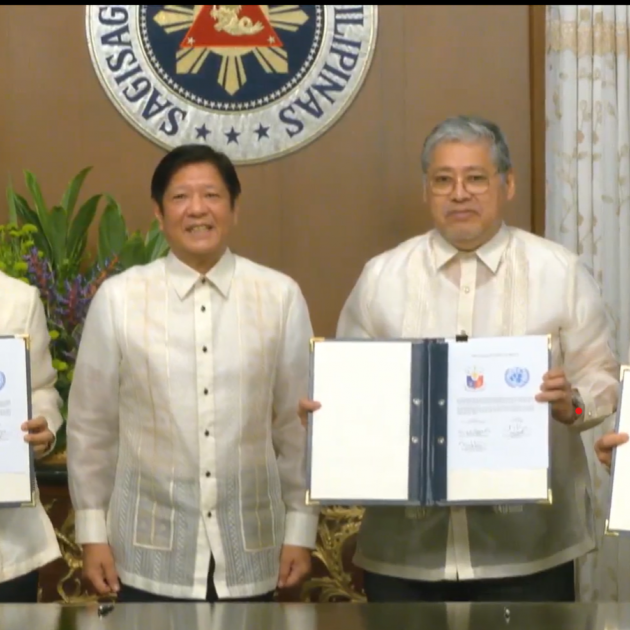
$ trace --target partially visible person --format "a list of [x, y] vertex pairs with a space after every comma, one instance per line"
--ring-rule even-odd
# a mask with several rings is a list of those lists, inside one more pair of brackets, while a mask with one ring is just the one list
[[[55, 387], [57, 375], [53, 365], [49, 347], [50, 339], [44, 307], [37, 289], [0, 271], [0, 336], [22, 334], [30, 335], [31, 403], [33, 418], [26, 421], [22, 427], [26, 441], [32, 444], [35, 458], [40, 459], [52, 451], [55, 444], [55, 436], [63, 421], [60, 411], [61, 399]], [[38, 598], [38, 578], [40, 569], [61, 556], [54, 529], [39, 499], [39, 491], [35, 493], [36, 505], [32, 507], [0, 508], [0, 603], [36, 603]]]
[[232, 253], [227, 244], [238, 221], [241, 187], [236, 170], [227, 156], [203, 145], [185, 145], [170, 151], [157, 165], [151, 183], [152, 207], [171, 249], [168, 255], [147, 265], [137, 266], [105, 281], [93, 298], [84, 326], [70, 394], [67, 432], [69, 485], [76, 516], [76, 541], [83, 546], [84, 574], [100, 594], [117, 593], [120, 602], [175, 601], [272, 601], [276, 588], [296, 587], [309, 573], [317, 529], [318, 510], [306, 506], [305, 435], [294, 402], [308, 391], [309, 341], [313, 333], [306, 303], [299, 286], [288, 276]]

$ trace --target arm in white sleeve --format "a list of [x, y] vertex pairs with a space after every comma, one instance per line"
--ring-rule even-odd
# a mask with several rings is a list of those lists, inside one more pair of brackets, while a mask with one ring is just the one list
[[57, 373], [53, 366], [50, 348], [50, 338], [44, 306], [41, 301], [39, 291], [33, 290], [26, 322], [26, 332], [30, 337], [30, 352], [32, 417], [36, 418], [40, 416], [46, 419], [48, 427], [55, 438], [46, 453], [42, 457], [54, 450], [56, 435], [62, 425], [63, 420], [60, 410], [62, 400], [56, 388]]
[[373, 295], [376, 279], [376, 273], [373, 262], [369, 262], [364, 267], [357, 282], [354, 286], [343, 307], [338, 321], [336, 337], [341, 338], [376, 338], [370, 319], [370, 305]]
[[288, 311], [278, 359], [273, 398], [273, 414], [272, 437], [281, 483], [283, 499], [286, 507], [286, 516], [284, 544], [315, 549], [320, 509], [306, 505], [306, 433], [298, 416], [298, 400], [308, 396], [310, 341], [313, 335], [308, 309], [304, 297], [296, 284], [289, 295]]
[[560, 341], [563, 354], [565, 374], [572, 387], [578, 391], [584, 403], [582, 412], [570, 427], [574, 430], [585, 431], [603, 422], [605, 418], [616, 411], [618, 401], [619, 365], [614, 352], [614, 333], [606, 313], [605, 305], [596, 282], [580, 262], [576, 262], [569, 280], [571, 284], [569, 292], [571, 314], [569, 324], [560, 330]]
[[76, 541], [81, 544], [90, 543], [108, 543], [106, 517], [114, 483], [118, 451], [118, 430], [119, 365], [121, 357], [115, 329], [110, 281], [106, 281], [96, 293], [91, 303], [84, 325], [69, 397], [67, 428], [67, 452], [70, 495], [75, 513]]

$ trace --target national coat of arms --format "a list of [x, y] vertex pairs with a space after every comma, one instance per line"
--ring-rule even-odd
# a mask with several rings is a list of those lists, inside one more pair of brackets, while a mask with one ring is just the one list
[[258, 163], [295, 151], [316, 139], [341, 117], [361, 88], [373, 57], [377, 30], [377, 5], [87, 5], [87, 38], [92, 62], [105, 92], [124, 117], [140, 132], [165, 149], [189, 142], [205, 142], [227, 153], [237, 163]]

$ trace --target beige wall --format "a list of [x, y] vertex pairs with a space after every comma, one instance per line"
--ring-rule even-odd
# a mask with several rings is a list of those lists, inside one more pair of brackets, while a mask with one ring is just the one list
[[[397, 6], [380, 7], [379, 40], [371, 71], [358, 98], [340, 121], [325, 135], [297, 153], [266, 164], [239, 168], [243, 184], [242, 219], [233, 249], [246, 256], [291, 274], [301, 285], [310, 306], [316, 334], [332, 334], [343, 302], [366, 259], [430, 227], [428, 216], [422, 206], [419, 155], [424, 135], [443, 117], [459, 113], [481, 114], [497, 121], [506, 131], [516, 165], [518, 192], [507, 219], [525, 229], [532, 229], [532, 140], [530, 136], [530, 6]], [[120, 201], [131, 229], [145, 228], [150, 220], [149, 183], [153, 168], [164, 152], [129, 126], [109, 101], [93, 72], [85, 39], [85, 6], [32, 6], [0, 5], [0, 169], [3, 187], [10, 177], [21, 184], [23, 168], [33, 171], [42, 182], [47, 200], [57, 201], [70, 178], [84, 166], [94, 165], [85, 193], [108, 191]], [[4, 204], [0, 209], [0, 220], [7, 218]]]

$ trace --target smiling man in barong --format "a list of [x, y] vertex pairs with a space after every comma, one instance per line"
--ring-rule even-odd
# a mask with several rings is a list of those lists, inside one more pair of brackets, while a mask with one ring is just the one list
[[206, 146], [186, 145], [169, 152], [156, 167], [150, 187], [154, 210], [171, 249], [166, 258], [130, 269], [104, 282], [92, 301], [84, 327], [69, 399], [68, 438], [69, 487], [76, 514], [76, 537], [83, 548], [84, 574], [99, 594], [116, 593], [120, 603], [164, 600], [233, 601], [272, 601], [276, 588], [294, 587], [308, 575], [318, 522], [318, 511], [305, 505], [305, 435], [294, 401], [307, 393], [311, 324], [306, 303], [298, 285], [289, 277], [232, 253], [227, 244], [239, 217], [240, 181], [230, 158]]

